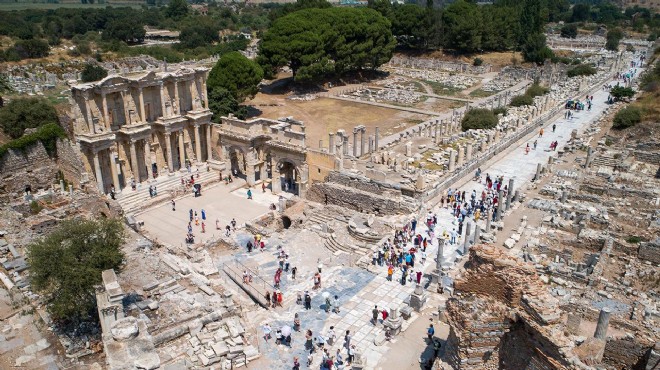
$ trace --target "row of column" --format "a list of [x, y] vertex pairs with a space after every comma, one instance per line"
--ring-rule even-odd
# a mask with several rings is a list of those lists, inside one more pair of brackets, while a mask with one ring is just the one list
[[[191, 87], [198, 82], [198, 78], [192, 80], [174, 81], [174, 99], [172, 102], [172, 113], [175, 115], [181, 115], [181, 105], [179, 97], [179, 82], [190, 82], [189, 90], [192, 101], [192, 105], [193, 109], [197, 109], [204, 108], [199, 104], [195, 104]], [[88, 90], [84, 96], [86, 116], [89, 121], [87, 125], [91, 127], [91, 132], [95, 134], [97, 133], [96, 127], [93, 121], [91, 114], [90, 100], [93, 98], [91, 90]], [[146, 118], [143, 86], [138, 86], [138, 108], [141, 122], [148, 122], [148, 116]], [[112, 124], [108, 116], [108, 108], [107, 97], [108, 93], [102, 90], [101, 92], [102, 106], [102, 117], [106, 128], [110, 128]], [[130, 117], [129, 106], [127, 96], [130, 96], [130, 90], [124, 90], [119, 92], [121, 96], [125, 120], [126, 124], [132, 124]], [[168, 117], [166, 106], [165, 91], [166, 86], [164, 82], [159, 83], [160, 92], [161, 112], [161, 117]], [[206, 83], [205, 79], [200, 77], [201, 90], [200, 94], [202, 95], [204, 103], [204, 107], [208, 108], [208, 95], [206, 92]]]
[[[375, 134], [367, 137], [369, 141], [367, 146], [366, 127], [363, 125], [354, 127], [353, 132], [353, 157], [357, 158], [369, 153], [376, 152], [379, 148], [379, 141], [380, 133], [379, 127], [375, 127]], [[328, 152], [330, 154], [335, 154], [340, 150], [339, 154], [348, 155], [348, 136], [346, 135], [344, 130], [338, 130], [337, 133], [329, 133]], [[360, 140], [358, 146], [358, 134], [360, 134]], [[335, 135], [338, 137], [337, 143], [335, 143]]]
[[[184, 129], [182, 128], [181, 130], [173, 132], [165, 132], [166, 156], [169, 172], [173, 172], [174, 168], [172, 146], [171, 139], [173, 133], [176, 136], [179, 150], [179, 162], [181, 167], [183, 167], [185, 163], [185, 147], [184, 142], [185, 138]], [[193, 127], [195, 144], [194, 153], [198, 162], [202, 162], [201, 136], [200, 131], [203, 129], [206, 142], [207, 159], [212, 159], [211, 126], [210, 124], [205, 124], [203, 125], [196, 125]]]

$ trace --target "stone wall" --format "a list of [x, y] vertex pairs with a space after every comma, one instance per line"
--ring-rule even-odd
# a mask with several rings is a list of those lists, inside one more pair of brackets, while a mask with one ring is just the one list
[[418, 201], [411, 197], [402, 195], [401, 189], [397, 189], [386, 183], [377, 182], [365, 177], [332, 171], [328, 176], [326, 182], [313, 184], [306, 193], [306, 199], [325, 204], [331, 204], [365, 213], [371, 213], [379, 215], [388, 215], [414, 212], [418, 207]]
[[49, 156], [41, 142], [37, 142], [23, 150], [16, 150], [10, 149], [0, 160], [0, 199], [6, 201], [22, 195], [27, 184], [31, 186], [33, 193], [41, 189], [50, 189], [56, 181], [58, 170], [62, 170], [65, 179], [76, 187], [80, 186], [84, 171], [79, 152], [68, 139], [59, 139], [56, 143], [56, 152], [53, 157]]
[[650, 261], [655, 264], [660, 264], [660, 238], [658, 238], [653, 241], [640, 243], [638, 251], [638, 258], [645, 260]]
[[24, 191], [26, 185], [30, 185], [33, 192], [42, 189], [50, 188], [54, 180], [57, 173], [57, 168], [55, 163], [49, 156], [41, 142], [39, 142], [28, 147], [24, 150], [16, 150], [10, 149], [0, 160], [0, 173], [2, 177], [0, 180], [0, 196], [5, 200], [20, 196]]
[[603, 359], [603, 363], [617, 369], [644, 369], [644, 365], [646, 362], [646, 355], [652, 346], [639, 343], [632, 339], [624, 338], [619, 339], [609, 339], [606, 344]]
[[309, 170], [309, 179], [310, 183], [323, 182], [330, 173], [332, 171], [337, 170], [336, 165], [337, 160], [334, 154], [331, 154], [315, 150], [307, 149], [307, 159]]

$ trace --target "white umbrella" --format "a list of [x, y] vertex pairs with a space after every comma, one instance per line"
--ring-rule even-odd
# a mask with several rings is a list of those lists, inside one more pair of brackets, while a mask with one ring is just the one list
[[323, 292], [322, 295], [323, 298], [327, 298], [332, 294], [330, 293], [326, 291], [327, 292]]
[[290, 326], [283, 326], [281, 329], [281, 334], [285, 337], [291, 335], [292, 330]]

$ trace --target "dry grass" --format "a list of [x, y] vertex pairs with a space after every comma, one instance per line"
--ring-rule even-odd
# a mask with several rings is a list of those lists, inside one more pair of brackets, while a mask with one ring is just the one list
[[298, 120], [305, 121], [308, 145], [317, 148], [319, 140], [323, 140], [325, 146], [327, 145], [328, 133], [343, 129], [350, 133], [355, 126], [362, 125], [367, 126], [367, 135], [373, 135], [375, 127], [379, 127], [381, 137], [387, 136], [428, 119], [426, 115], [413, 113], [354, 102], [350, 102], [327, 98], [321, 98], [309, 101], [302, 101], [288, 100], [282, 95], [269, 95], [261, 93], [247, 103], [262, 111], [259, 117], [274, 119], [282, 117], [291, 116]]

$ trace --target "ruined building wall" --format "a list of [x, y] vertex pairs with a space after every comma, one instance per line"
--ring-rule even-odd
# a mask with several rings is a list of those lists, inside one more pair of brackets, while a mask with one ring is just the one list
[[309, 170], [309, 179], [310, 183], [323, 182], [330, 173], [336, 169], [336, 162], [337, 160], [335, 155], [314, 150], [307, 149], [307, 159]]
[[30, 185], [34, 193], [40, 189], [50, 189], [55, 182], [58, 170], [62, 170], [65, 179], [76, 187], [80, 186], [84, 170], [79, 152], [68, 139], [58, 139], [56, 143], [56, 152], [54, 157], [49, 156], [42, 143], [38, 142], [28, 147], [24, 150], [16, 150], [10, 149], [0, 160], [0, 199], [6, 200], [17, 197], [22, 195], [26, 185]]
[[652, 346], [650, 345], [645, 345], [632, 339], [624, 338], [618, 339], [609, 339], [606, 344], [603, 359], [603, 363], [612, 367], [618, 369], [645, 370], [645, 365], [647, 361], [647, 354]]
[[22, 150], [16, 150], [10, 149], [0, 160], [0, 173], [2, 177], [0, 181], [0, 196], [9, 198], [13, 198], [19, 196], [24, 192], [25, 186], [29, 184], [35, 192], [39, 189], [43, 189], [50, 188], [55, 178], [57, 171], [57, 166], [49, 156], [41, 142], [38, 142]]
[[319, 203], [336, 205], [361, 212], [382, 215], [387, 215], [416, 212], [419, 204], [414, 198], [403, 196], [400, 190], [395, 189], [383, 183], [378, 183], [365, 177], [350, 175], [333, 171], [328, 176], [326, 182], [313, 184], [306, 193], [306, 198]]

